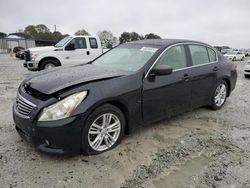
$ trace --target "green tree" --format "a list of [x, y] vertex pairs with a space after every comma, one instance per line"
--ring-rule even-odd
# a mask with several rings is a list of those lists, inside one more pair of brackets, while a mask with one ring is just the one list
[[38, 33], [36, 29], [36, 26], [32, 25], [28, 25], [27, 28], [26, 26], [24, 32], [30, 35], [35, 38], [36, 38], [36, 37]]
[[123, 32], [119, 38], [119, 42], [122, 43], [133, 41], [139, 40], [143, 40], [144, 38], [143, 36], [138, 34], [139, 33], [134, 32], [128, 33], [130, 32]]
[[87, 36], [91, 35], [84, 29], [81, 29], [77, 31], [76, 30], [75, 35], [80, 35]]
[[48, 27], [46, 25], [42, 24], [37, 24], [39, 25], [35, 26], [37, 32], [40, 33], [49, 33], [50, 31]]
[[145, 39], [161, 39], [161, 37], [153, 33], [150, 33], [145, 35]]

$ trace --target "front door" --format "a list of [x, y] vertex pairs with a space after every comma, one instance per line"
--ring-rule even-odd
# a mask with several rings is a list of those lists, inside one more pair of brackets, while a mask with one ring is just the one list
[[89, 54], [88, 56], [89, 50], [87, 47], [87, 43], [85, 38], [83, 37], [79, 37], [71, 40], [66, 46], [69, 45], [73, 44], [75, 48], [74, 50], [65, 50], [64, 48], [64, 64], [67, 65], [73, 65], [82, 63], [86, 63], [90, 61]]
[[143, 81], [143, 94], [142, 92], [143, 100], [143, 117], [144, 121], [154, 121], [159, 120], [163, 118], [178, 114], [185, 111], [190, 108], [191, 90], [191, 84], [189, 81], [189, 77], [190, 71], [187, 67], [188, 63], [186, 52], [186, 48], [182, 45], [178, 45], [170, 48], [164, 52], [155, 65], [164, 64], [169, 66], [173, 68], [173, 73], [169, 75], [155, 76], [150, 76], [150, 73]]

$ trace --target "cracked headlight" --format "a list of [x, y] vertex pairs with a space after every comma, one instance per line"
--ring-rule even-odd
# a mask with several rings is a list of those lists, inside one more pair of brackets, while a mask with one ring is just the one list
[[60, 101], [56, 102], [56, 103], [44, 108], [41, 113], [38, 119], [38, 121], [50, 121], [57, 120], [69, 117], [74, 111], [80, 103], [84, 100], [87, 95], [87, 91], [82, 91], [84, 92], [79, 92], [71, 95]]

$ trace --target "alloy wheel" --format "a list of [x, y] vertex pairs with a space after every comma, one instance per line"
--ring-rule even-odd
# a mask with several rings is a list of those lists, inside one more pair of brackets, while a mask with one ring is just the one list
[[52, 63], [47, 63], [44, 67], [44, 69], [49, 69], [54, 67], [56, 66]]
[[91, 125], [88, 132], [88, 142], [91, 148], [96, 151], [103, 151], [108, 149], [114, 145], [117, 141], [119, 137], [121, 130], [121, 123], [119, 119], [115, 114], [111, 113], [105, 113], [95, 119]]
[[225, 84], [221, 83], [221, 85], [220, 83], [216, 89], [214, 99], [214, 101], [216, 105], [217, 106], [219, 107], [223, 105], [226, 99], [227, 92], [227, 88]]

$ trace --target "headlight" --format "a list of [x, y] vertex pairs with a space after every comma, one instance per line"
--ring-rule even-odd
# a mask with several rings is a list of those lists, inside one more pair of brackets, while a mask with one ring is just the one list
[[76, 93], [67, 97], [64, 99], [43, 109], [38, 120], [39, 121], [50, 121], [57, 120], [69, 117], [74, 111], [78, 105], [83, 101], [87, 94], [87, 91], [83, 91], [83, 92]]
[[33, 60], [34, 61], [39, 54], [34, 52], [32, 53], [31, 54], [31, 60]]

